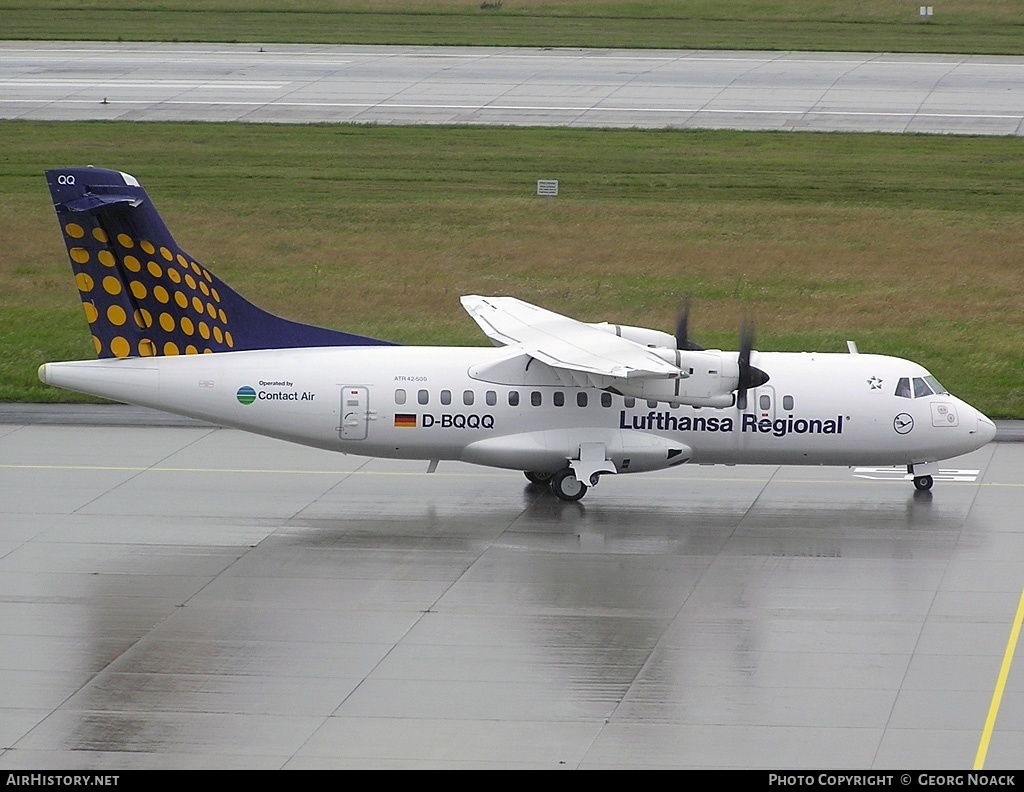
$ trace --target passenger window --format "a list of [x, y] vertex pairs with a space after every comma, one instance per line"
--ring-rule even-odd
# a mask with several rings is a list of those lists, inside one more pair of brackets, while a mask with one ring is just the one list
[[656, 400], [652, 400], [648, 399], [646, 403], [648, 408], [653, 409], [657, 407], [658, 405], [658, 401]]
[[560, 407], [564, 406], [565, 400], [564, 393], [560, 391], [556, 391], [553, 395], [553, 402], [555, 407]]
[[428, 404], [429, 400], [429, 395], [427, 389], [422, 389], [418, 391], [417, 398], [419, 404], [424, 405]]
[[904, 378], [899, 379], [895, 392], [895, 396], [905, 398], [912, 398], [912, 395], [909, 378], [904, 377]]
[[452, 400], [452, 395], [450, 390], [442, 390], [440, 393], [440, 401], [442, 405], [450, 405]]
[[770, 410], [771, 406], [771, 401], [770, 396], [766, 394], [762, 394], [759, 398], [759, 402], [760, 410], [765, 411]]
[[519, 405], [520, 400], [520, 396], [518, 391], [511, 390], [508, 394], [508, 402], [509, 406], [515, 407]]
[[612, 406], [612, 395], [607, 392], [602, 392], [601, 397], [601, 401], [602, 407], [609, 408]]
[[396, 389], [395, 394], [395, 403], [399, 405], [404, 405], [406, 402], [406, 391], [403, 389]]
[[474, 392], [471, 390], [466, 390], [463, 394], [463, 399], [464, 405], [469, 406], [474, 405]]
[[588, 396], [587, 392], [582, 390], [577, 392], [577, 406], [583, 408], [588, 407]]
[[929, 385], [925, 382], [923, 378], [915, 377], [913, 379], [914, 393], [914, 399], [932, 394], [932, 391]]
[[485, 401], [488, 406], [495, 406], [497, 401], [496, 392], [491, 390], [485, 392]]
[[789, 395], [784, 395], [782, 401], [782, 405], [784, 410], [788, 411], [792, 411], [794, 408], [794, 400], [793, 396]]
[[541, 406], [542, 402], [542, 394], [538, 391], [532, 391], [531, 394], [531, 404], [536, 407]]
[[635, 404], [635, 398], [627, 395], [624, 399], [624, 406], [627, 408], [633, 408]]

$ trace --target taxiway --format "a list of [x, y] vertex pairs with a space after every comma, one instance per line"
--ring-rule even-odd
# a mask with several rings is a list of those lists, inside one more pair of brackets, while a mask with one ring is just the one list
[[916, 493], [901, 471], [762, 467], [693, 467], [668, 473], [606, 478], [584, 503], [566, 504], [515, 474], [449, 463], [427, 475], [422, 464], [347, 457], [199, 424], [157, 427], [8, 423], [0, 432], [0, 767], [37, 769], [162, 767], [971, 768], [984, 740], [986, 769], [1019, 768], [1024, 726], [1024, 666], [1012, 666], [991, 733], [983, 733], [1024, 582], [1023, 443], [997, 443], [948, 463], [931, 493]]

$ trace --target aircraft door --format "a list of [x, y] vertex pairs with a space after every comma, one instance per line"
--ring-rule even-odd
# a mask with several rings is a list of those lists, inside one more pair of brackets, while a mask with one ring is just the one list
[[369, 396], [368, 389], [363, 386], [344, 386], [341, 392], [341, 423], [339, 429], [340, 439], [345, 440], [359, 440], [366, 439], [368, 432], [368, 426], [372, 416], [369, 406]]
[[754, 403], [758, 420], [765, 418], [774, 421], [776, 414], [776, 396], [774, 387], [768, 385], [764, 385], [756, 389]]

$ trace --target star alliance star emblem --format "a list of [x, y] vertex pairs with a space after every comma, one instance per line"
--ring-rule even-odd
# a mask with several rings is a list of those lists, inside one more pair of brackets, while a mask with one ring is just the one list
[[872, 376], [867, 382], [871, 390], [880, 390], [882, 385], [882, 380], [876, 376]]

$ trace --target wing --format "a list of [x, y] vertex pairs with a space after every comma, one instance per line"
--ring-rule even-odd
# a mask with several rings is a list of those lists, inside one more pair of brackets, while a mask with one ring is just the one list
[[677, 378], [681, 376], [680, 368], [671, 364], [644, 346], [570, 318], [511, 297], [484, 297], [471, 295], [460, 298], [464, 307], [492, 341], [501, 346], [515, 346], [536, 359], [553, 367], [591, 375], [626, 379]]

